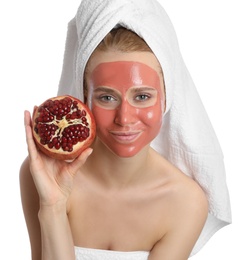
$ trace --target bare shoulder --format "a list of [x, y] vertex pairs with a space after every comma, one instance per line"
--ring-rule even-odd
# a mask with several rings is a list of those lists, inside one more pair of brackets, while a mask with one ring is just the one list
[[201, 218], [202, 222], [207, 216], [208, 208], [208, 204], [206, 196], [200, 185], [194, 180], [185, 174], [180, 170], [162, 157], [159, 161], [159, 166], [158, 168], [159, 174], [162, 178], [164, 180], [165, 192], [164, 196], [167, 201], [169, 206], [175, 213], [173, 217], [173, 221], [176, 222], [178, 218], [178, 213], [181, 219], [178, 220], [178, 224], [183, 218], [183, 214], [188, 217], [190, 215], [193, 219], [197, 219]]
[[162, 157], [157, 153], [154, 161], [156, 162], [154, 166], [157, 170], [158, 179], [162, 181], [163, 187], [166, 193], [166, 198], [170, 198], [173, 202], [173, 207], [179, 208], [178, 206], [183, 209], [186, 208], [191, 211], [191, 207], [198, 207], [204, 208], [207, 212], [207, 201], [205, 193], [197, 182], [185, 174], [180, 170], [168, 161]]
[[20, 168], [20, 177], [21, 185], [25, 183], [22, 183], [23, 180], [27, 178], [29, 178], [29, 175], [31, 178], [29, 167], [29, 160], [27, 156], [23, 162]]
[[[196, 227], [200, 221], [200, 226], [202, 226], [207, 217], [208, 211], [208, 204], [206, 196], [204, 192], [197, 182], [188, 177], [181, 173], [180, 175], [175, 177], [172, 181], [170, 190], [171, 196], [171, 202], [170, 204], [172, 209], [175, 213], [173, 216], [173, 225], [175, 224], [179, 226], [183, 223], [183, 225], [194, 223]], [[185, 218], [182, 217], [185, 216]]]
[[[26, 195], [30, 195], [29, 196], [34, 195], [35, 197], [38, 196], [35, 186], [32, 176], [30, 172], [29, 164], [29, 160], [27, 157], [23, 162], [20, 168], [20, 176], [19, 174], [20, 180], [21, 197], [24, 202], [27, 198]], [[33, 199], [35, 199], [33, 196]]]
[[[164, 221], [162, 221], [162, 228], [164, 231], [162, 238], [156, 243], [152, 251], [149, 259], [167, 259], [187, 259], [201, 232], [207, 218], [208, 212], [208, 204], [206, 196], [204, 192], [197, 182], [187, 176], [173, 165], [164, 159], [159, 159], [158, 174], [163, 181], [163, 184], [161, 188], [162, 210], [164, 217]], [[164, 204], [168, 206], [163, 206]]]
[[170, 181], [172, 197], [175, 202], [177, 202], [172, 206], [177, 207], [179, 204], [181, 209], [189, 211], [192, 211], [192, 209], [199, 208], [203, 210], [207, 211], [207, 201], [205, 193], [197, 182], [183, 173], [178, 169], [174, 169], [171, 174], [171, 181]]

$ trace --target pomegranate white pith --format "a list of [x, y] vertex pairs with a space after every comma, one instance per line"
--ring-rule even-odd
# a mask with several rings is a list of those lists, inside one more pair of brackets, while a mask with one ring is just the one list
[[58, 96], [47, 100], [34, 110], [32, 122], [33, 124], [33, 133], [34, 139], [39, 149], [47, 155], [53, 158], [63, 160], [70, 160], [74, 159], [84, 150], [91, 145], [95, 138], [96, 128], [95, 122], [92, 114], [88, 107], [81, 101], [71, 96]]

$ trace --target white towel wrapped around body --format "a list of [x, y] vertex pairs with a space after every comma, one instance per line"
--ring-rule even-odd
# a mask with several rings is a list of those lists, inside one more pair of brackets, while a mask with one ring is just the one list
[[209, 216], [201, 235], [192, 251], [192, 255], [198, 251], [216, 231], [231, 222], [231, 213], [222, 152], [218, 141], [202, 103], [180, 53], [177, 38], [171, 22], [162, 6], [155, 0], [83, 0], [74, 19], [69, 22], [62, 75], [59, 86], [58, 95], [69, 94], [83, 100], [83, 75], [86, 64], [91, 54], [103, 38], [115, 27], [122, 26], [135, 32], [145, 40], [156, 56], [162, 67], [166, 89], [166, 111], [164, 115], [162, 128], [158, 136], [152, 143], [153, 148], [186, 174], [198, 182], [206, 193], [209, 203]]

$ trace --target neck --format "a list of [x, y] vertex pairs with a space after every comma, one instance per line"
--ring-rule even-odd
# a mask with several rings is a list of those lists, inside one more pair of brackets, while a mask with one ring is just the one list
[[135, 184], [140, 181], [141, 177], [145, 177], [147, 170], [148, 161], [151, 149], [149, 145], [143, 148], [139, 153], [132, 157], [128, 158], [123, 158], [118, 156], [108, 149], [101, 141], [97, 139], [95, 143], [93, 148], [93, 152], [87, 162], [87, 166], [91, 173], [92, 174], [105, 185], [115, 188], [120, 188]]

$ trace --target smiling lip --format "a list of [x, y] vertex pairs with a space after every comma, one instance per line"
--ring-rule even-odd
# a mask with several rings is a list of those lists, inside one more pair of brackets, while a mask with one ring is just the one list
[[141, 132], [118, 132], [114, 131], [116, 132], [110, 132], [114, 139], [119, 142], [122, 143], [130, 143], [135, 141], [141, 134]]

